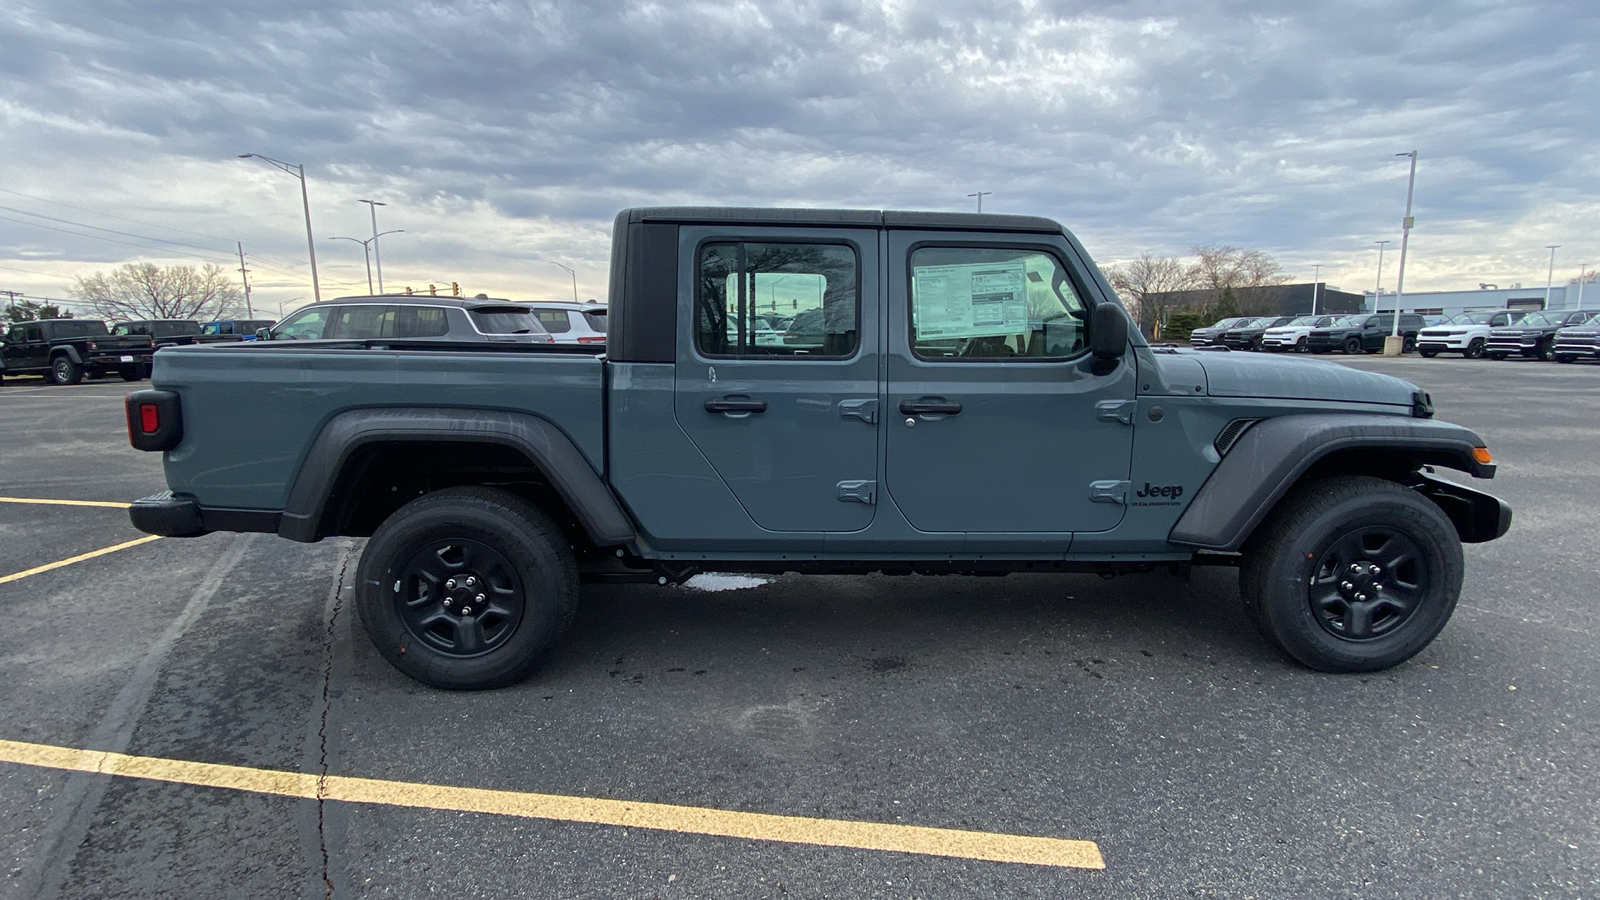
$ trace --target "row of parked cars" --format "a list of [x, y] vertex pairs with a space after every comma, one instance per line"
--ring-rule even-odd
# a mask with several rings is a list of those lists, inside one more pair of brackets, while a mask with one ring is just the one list
[[[1429, 326], [1419, 314], [1401, 314], [1398, 328], [1404, 352], [1416, 352], [1429, 359], [1444, 353], [1457, 353], [1466, 358], [1504, 359], [1514, 355], [1569, 363], [1581, 358], [1600, 358], [1600, 309], [1535, 311], [1501, 309], [1465, 312]], [[1365, 353], [1381, 352], [1385, 338], [1396, 332], [1394, 313], [1372, 314], [1228, 318], [1191, 333], [1192, 347], [1226, 347], [1232, 350]]]
[[0, 337], [0, 380], [6, 375], [41, 375], [53, 384], [77, 384], [85, 378], [117, 376], [132, 383], [149, 375], [153, 353], [163, 347], [212, 342], [297, 339], [376, 340], [390, 338], [515, 342], [604, 347], [606, 306], [596, 303], [536, 302], [405, 295], [382, 295], [366, 297], [349, 297], [312, 304], [278, 322], [268, 319], [200, 321], [173, 319], [141, 320], [111, 324], [95, 319], [52, 319], [12, 324]]

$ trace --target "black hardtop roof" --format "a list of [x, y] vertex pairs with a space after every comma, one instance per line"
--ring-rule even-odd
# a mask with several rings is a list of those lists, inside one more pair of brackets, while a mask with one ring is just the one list
[[11, 322], [10, 325], [41, 324], [68, 322], [100, 322], [104, 324], [105, 320], [100, 319], [73, 317], [64, 317], [60, 318], [41, 319], [22, 322]]
[[1064, 228], [1055, 221], [1044, 217], [990, 214], [925, 211], [736, 207], [638, 207], [624, 210], [618, 217], [632, 223], [703, 223], [769, 225], [803, 225], [866, 228], [912, 228], [954, 230], [1064, 233]]
[[118, 324], [144, 324], [164, 322], [181, 322], [199, 324], [199, 320], [192, 319], [170, 318], [158, 318], [156, 319], [138, 319], [118, 320]]

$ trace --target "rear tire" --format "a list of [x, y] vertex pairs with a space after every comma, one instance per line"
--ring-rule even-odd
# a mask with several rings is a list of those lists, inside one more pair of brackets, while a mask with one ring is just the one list
[[1299, 486], [1283, 500], [1247, 543], [1240, 584], [1246, 615], [1287, 655], [1310, 668], [1330, 672], [1376, 671], [1394, 666], [1414, 656], [1438, 635], [1454, 611], [1463, 578], [1462, 544], [1452, 523], [1437, 505], [1401, 484], [1370, 476], [1334, 476]]
[[401, 507], [376, 530], [362, 555], [358, 584], [358, 610], [369, 637], [380, 654], [405, 675], [434, 687], [456, 690], [495, 689], [522, 681], [532, 673], [542, 653], [566, 630], [574, 615], [578, 593], [577, 567], [568, 541], [556, 525], [537, 507], [506, 491], [482, 487], [459, 487], [428, 494]]
[[61, 355], [52, 361], [51, 366], [47, 380], [56, 385], [76, 385], [82, 382], [84, 374], [82, 367], [68, 356]]
[[1541, 361], [1550, 361], [1553, 357], [1553, 337], [1540, 342], [1535, 349], [1534, 356]]
[[143, 379], [144, 375], [142, 366], [138, 365], [121, 367], [118, 371], [122, 380], [126, 382], [135, 382]]
[[1417, 348], [1417, 339], [1413, 336], [1404, 336], [1402, 343], [1402, 353], [1407, 353], [1414, 352]]

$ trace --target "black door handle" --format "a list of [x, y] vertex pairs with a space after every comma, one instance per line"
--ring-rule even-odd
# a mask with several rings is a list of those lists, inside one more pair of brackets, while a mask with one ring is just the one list
[[931, 415], [958, 415], [962, 410], [962, 403], [941, 398], [920, 398], [916, 400], [907, 399], [900, 401], [898, 408], [901, 414], [906, 415], [926, 414]]
[[767, 402], [763, 400], [745, 397], [724, 397], [707, 399], [704, 404], [705, 410], [710, 413], [761, 413], [766, 411], [768, 406]]

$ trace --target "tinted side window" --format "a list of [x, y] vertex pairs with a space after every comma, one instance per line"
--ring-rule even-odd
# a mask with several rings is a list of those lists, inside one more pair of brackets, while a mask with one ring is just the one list
[[538, 318], [530, 310], [513, 307], [471, 309], [470, 315], [478, 330], [486, 334], [518, 334], [541, 333], [545, 331]]
[[547, 331], [553, 334], [565, 333], [571, 330], [571, 326], [566, 310], [553, 310], [541, 309], [535, 311], [535, 315]]
[[301, 339], [314, 340], [322, 337], [329, 311], [326, 307], [304, 311], [291, 316], [274, 331], [274, 337], [282, 339]]
[[379, 336], [409, 338], [435, 337], [447, 335], [449, 329], [447, 309], [433, 307], [410, 307], [402, 306], [389, 308], [392, 312], [388, 332]]
[[395, 307], [363, 304], [340, 307], [332, 311], [323, 337], [331, 339], [364, 340], [394, 336]]
[[1087, 344], [1086, 306], [1076, 294], [1064, 266], [1052, 254], [1031, 248], [920, 248], [911, 255], [911, 312], [913, 353], [921, 359], [989, 359], [1000, 357], [1068, 358], [1083, 352]]
[[[696, 346], [702, 354], [713, 356], [799, 356], [841, 358], [856, 353], [859, 330], [858, 262], [853, 247], [838, 244], [729, 242], [705, 244], [700, 250], [697, 269], [696, 302]], [[777, 316], [792, 317], [781, 333], [770, 321]]]

